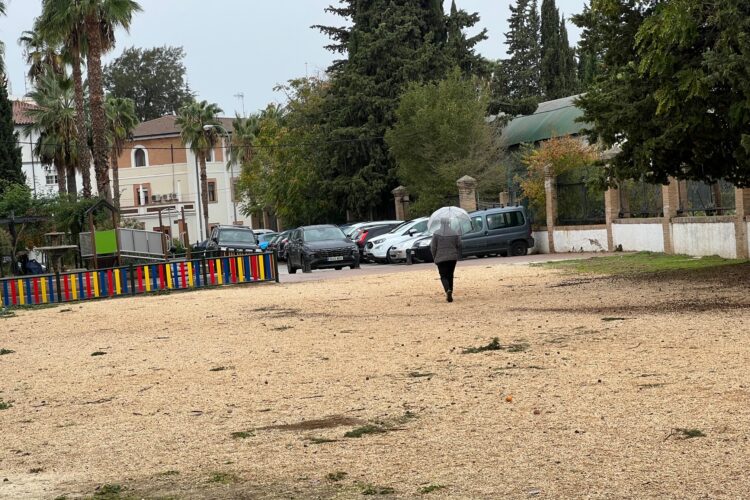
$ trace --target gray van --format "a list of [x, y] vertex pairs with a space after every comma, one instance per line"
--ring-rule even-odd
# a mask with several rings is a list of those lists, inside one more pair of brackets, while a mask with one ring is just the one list
[[517, 256], [526, 255], [528, 249], [534, 246], [531, 224], [524, 207], [514, 207], [496, 208], [473, 212], [469, 214], [472, 219], [472, 231], [462, 236], [463, 256], [483, 256], [494, 254]]

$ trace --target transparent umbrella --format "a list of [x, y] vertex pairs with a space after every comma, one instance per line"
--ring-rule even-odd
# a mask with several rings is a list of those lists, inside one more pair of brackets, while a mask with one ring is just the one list
[[458, 207], [451, 206], [439, 208], [431, 215], [428, 221], [427, 231], [432, 234], [445, 235], [462, 235], [471, 231], [472, 228], [471, 219], [466, 211]]

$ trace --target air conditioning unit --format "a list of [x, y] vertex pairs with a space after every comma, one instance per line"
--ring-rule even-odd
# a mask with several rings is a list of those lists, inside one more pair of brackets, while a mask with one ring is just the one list
[[178, 193], [170, 193], [170, 199], [174, 201], [179, 201], [177, 194]]
[[155, 194], [153, 195], [152, 196], [152, 202], [160, 202], [162, 199], [162, 195], [160, 194]]

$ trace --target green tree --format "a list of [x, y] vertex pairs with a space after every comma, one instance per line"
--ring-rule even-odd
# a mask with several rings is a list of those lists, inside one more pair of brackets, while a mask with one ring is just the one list
[[104, 67], [104, 84], [107, 92], [117, 97], [128, 98], [136, 103], [136, 115], [140, 121], [146, 121], [177, 112], [186, 104], [194, 99], [194, 94], [188, 89], [184, 61], [185, 53], [182, 47], [173, 47], [166, 46], [148, 49], [134, 48], [126, 48], [118, 58]]
[[30, 31], [24, 31], [18, 41], [23, 48], [24, 56], [29, 67], [27, 74], [28, 80], [32, 83], [38, 82], [41, 77], [49, 68], [55, 73], [59, 74], [63, 73], [65, 64], [60, 45], [45, 38], [39, 30], [32, 30]]
[[198, 159], [200, 167], [201, 197], [206, 237], [209, 238], [208, 187], [206, 165], [206, 158], [218, 141], [219, 137], [215, 125], [220, 125], [217, 117], [222, 111], [217, 104], [209, 103], [205, 100], [198, 102], [192, 102], [184, 106], [180, 111], [175, 124], [180, 128], [181, 138], [184, 144], [188, 145]]
[[1, 197], [7, 185], [13, 183], [17, 183], [21, 184], [25, 183], [25, 177], [22, 170], [22, 164], [21, 149], [18, 143], [18, 135], [14, 128], [12, 105], [8, 97], [6, 86], [4, 83], [0, 83], [0, 195]]
[[73, 82], [66, 74], [58, 74], [49, 68], [40, 78], [34, 90], [27, 95], [38, 105], [27, 110], [32, 123], [24, 128], [26, 135], [31, 136], [32, 132], [38, 133], [39, 137], [34, 147], [34, 154], [38, 155], [44, 165], [54, 165], [58, 179], [58, 190], [61, 195], [68, 194], [75, 197], [77, 191], [75, 175], [78, 149], [76, 145], [77, 138], [76, 121], [76, 111]]
[[458, 9], [454, 0], [452, 0], [450, 13], [446, 20], [447, 24], [447, 36], [446, 47], [449, 58], [453, 64], [458, 66], [465, 75], [476, 75], [487, 76], [489, 72], [489, 67], [486, 60], [480, 55], [475, 52], [475, 48], [478, 43], [487, 39], [487, 29], [483, 29], [475, 35], [467, 37], [464, 30], [474, 27], [480, 20], [478, 13], [469, 13], [462, 9]]
[[411, 81], [431, 81], [444, 76], [449, 61], [444, 47], [446, 36], [445, 17], [440, 0], [377, 0], [366, 2], [347, 0], [341, 8], [330, 10], [351, 20], [350, 28], [320, 28], [333, 39], [332, 50], [346, 53], [346, 59], [336, 63], [329, 69], [332, 80], [324, 104], [326, 131], [325, 190], [341, 211], [357, 217], [373, 216], [375, 210], [383, 210], [390, 201], [390, 189], [395, 188], [394, 162], [382, 138], [387, 128], [393, 124], [400, 94]]
[[508, 20], [509, 30], [505, 35], [510, 57], [504, 65], [506, 69], [508, 81], [509, 97], [514, 100], [519, 100], [541, 96], [540, 82], [541, 78], [540, 62], [541, 58], [540, 35], [540, 23], [536, 0], [517, 0], [516, 5], [510, 5], [511, 15]]
[[105, 102], [105, 111], [107, 119], [107, 124], [108, 140], [111, 150], [111, 161], [113, 180], [114, 206], [119, 209], [120, 205], [119, 174], [119, 170], [118, 159], [123, 150], [125, 141], [131, 138], [134, 130], [138, 123], [138, 120], [135, 113], [135, 107], [134, 103], [131, 99], [108, 96]]
[[477, 92], [477, 79], [462, 77], [457, 67], [446, 79], [435, 83], [411, 84], [402, 96], [396, 115], [397, 122], [386, 134], [386, 140], [398, 164], [397, 170], [398, 178], [417, 199], [412, 206], [415, 213], [426, 214], [445, 204], [447, 199], [455, 195], [457, 179], [465, 175], [470, 175], [482, 180], [491, 169], [497, 169], [492, 127], [485, 120], [487, 97]]
[[574, 49], [569, 46], [568, 35], [564, 17], [560, 16], [554, 0], [543, 0], [542, 5], [541, 28], [541, 89], [546, 99], [555, 99], [572, 95], [578, 91], [578, 83], [577, 66]]

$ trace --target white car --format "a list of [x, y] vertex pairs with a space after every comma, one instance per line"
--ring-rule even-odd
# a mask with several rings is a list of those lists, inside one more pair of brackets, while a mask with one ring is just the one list
[[382, 263], [390, 262], [389, 252], [390, 248], [406, 240], [412, 239], [415, 235], [423, 233], [427, 230], [427, 226], [428, 218], [425, 217], [412, 220], [398, 226], [391, 231], [367, 243], [364, 252], [364, 258]]
[[429, 246], [431, 242], [431, 238], [423, 239], [430, 234], [428, 233], [419, 233], [411, 237], [403, 239], [397, 243], [393, 244], [390, 248], [388, 254], [390, 263], [403, 262], [407, 260], [406, 250], [412, 249], [417, 241], [424, 239], [426, 242], [426, 246]]

